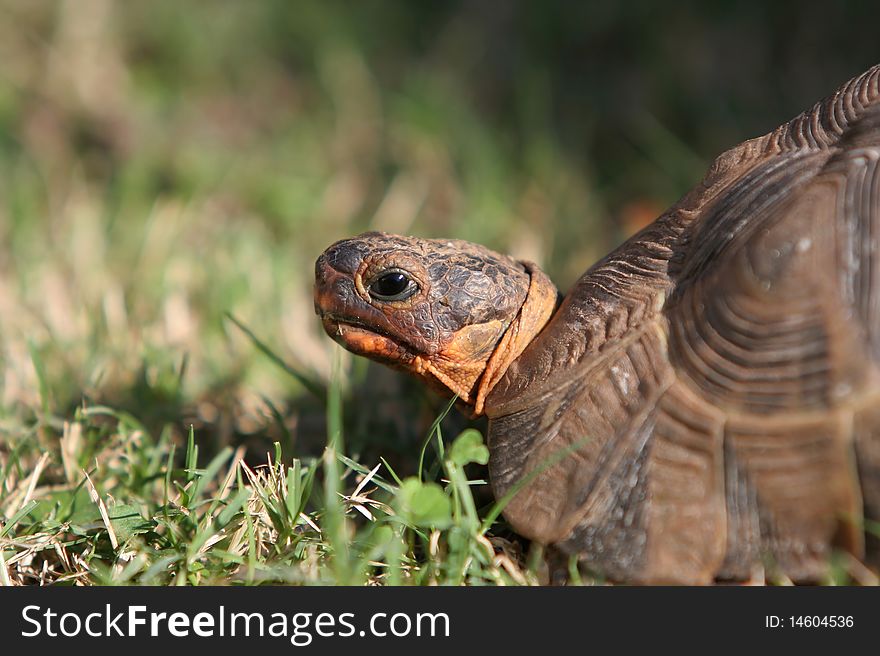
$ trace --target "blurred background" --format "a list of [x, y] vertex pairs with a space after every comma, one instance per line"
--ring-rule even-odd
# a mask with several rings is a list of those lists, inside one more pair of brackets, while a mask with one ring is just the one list
[[[864, 2], [614, 2], [324, 2], [34, 1], [0, 1], [0, 442], [23, 434], [37, 416], [66, 418], [79, 404], [105, 404], [128, 411], [149, 426], [195, 427], [202, 440], [251, 445], [257, 452], [279, 439], [288, 454], [315, 454], [324, 443], [323, 407], [224, 316], [230, 312], [291, 366], [317, 380], [327, 380], [334, 348], [312, 312], [313, 259], [332, 241], [367, 230], [464, 238], [541, 263], [563, 290], [592, 262], [652, 219], [698, 181], [713, 156], [745, 139], [768, 132], [880, 59], [877, 35], [880, 3]], [[385, 370], [345, 358], [347, 441], [354, 452], [374, 449], [406, 469], [441, 402]]]

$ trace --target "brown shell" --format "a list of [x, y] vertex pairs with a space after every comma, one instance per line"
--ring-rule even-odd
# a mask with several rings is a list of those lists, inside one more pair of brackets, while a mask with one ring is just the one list
[[[747, 142], [719, 156], [701, 184], [658, 220], [585, 272], [548, 325], [513, 365], [488, 398], [492, 484], [499, 498], [525, 477], [532, 475], [504, 512], [514, 528], [522, 534], [574, 554], [613, 579], [648, 582], [706, 583], [716, 579], [745, 579], [767, 564], [796, 581], [821, 580], [832, 548], [839, 545], [861, 558], [867, 546], [861, 518], [880, 520], [880, 114], [879, 65], [844, 85], [832, 96], [766, 136]], [[868, 557], [876, 552], [877, 539], [867, 536]]]

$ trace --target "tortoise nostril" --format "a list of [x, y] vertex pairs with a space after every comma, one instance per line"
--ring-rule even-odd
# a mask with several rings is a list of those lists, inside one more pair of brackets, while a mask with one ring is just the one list
[[339, 278], [339, 273], [330, 266], [325, 255], [321, 255], [316, 261], [315, 266], [315, 281], [313, 291], [314, 306], [316, 314], [321, 315], [325, 313], [328, 302], [330, 302], [334, 295], [334, 282]]
[[315, 276], [316, 284], [323, 281], [325, 274], [325, 268], [327, 265], [326, 259], [326, 255], [322, 253], [317, 259], [315, 263]]
[[335, 271], [329, 265], [324, 255], [322, 255], [317, 260], [315, 264], [315, 288], [316, 292], [327, 287], [329, 281], [334, 277]]

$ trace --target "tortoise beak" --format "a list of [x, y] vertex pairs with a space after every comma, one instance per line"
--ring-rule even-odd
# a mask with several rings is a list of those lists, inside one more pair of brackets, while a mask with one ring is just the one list
[[325, 333], [346, 348], [347, 344], [343, 338], [343, 330], [342, 323], [347, 315], [345, 299], [350, 297], [352, 285], [349, 277], [331, 266], [325, 253], [318, 258], [315, 268], [314, 303], [315, 312], [321, 319]]
[[[371, 315], [370, 308], [361, 308], [362, 304], [355, 291], [352, 276], [344, 270], [341, 271], [331, 264], [326, 251], [316, 262], [316, 275], [314, 289], [314, 306], [316, 314], [320, 317], [327, 333], [338, 341], [341, 334], [340, 324], [360, 325], [363, 329], [370, 329], [371, 323], [366, 315]], [[375, 322], [376, 317], [372, 316]]]
[[315, 270], [314, 301], [314, 308], [316, 313], [323, 320], [325, 316], [331, 309], [334, 304], [334, 290], [339, 288], [338, 280], [342, 275], [330, 266], [327, 260], [326, 254], [322, 254], [316, 261]]
[[346, 345], [340, 340], [341, 334], [340, 322], [348, 315], [347, 309], [350, 305], [346, 300], [352, 296], [353, 286], [350, 277], [331, 266], [325, 253], [317, 259], [315, 270], [314, 301], [314, 308], [316, 313], [320, 318], [327, 334], [336, 341]]

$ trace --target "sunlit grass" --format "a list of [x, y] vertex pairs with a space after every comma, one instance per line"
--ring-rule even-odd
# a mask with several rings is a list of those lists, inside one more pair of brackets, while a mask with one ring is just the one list
[[[535, 170], [525, 170], [510, 157], [510, 144], [476, 111], [463, 89], [439, 70], [414, 68], [391, 85], [375, 76], [360, 37], [349, 31], [348, 18], [317, 3], [292, 14], [281, 4], [196, 9], [183, 21], [174, 2], [156, 2], [149, 9], [96, 2], [0, 3], [0, 286], [0, 572], [2, 583], [175, 584], [288, 582], [307, 583], [523, 583], [537, 580], [508, 531], [482, 525], [491, 503], [482, 466], [444, 453], [439, 414], [452, 439], [469, 424], [434, 398], [395, 376], [351, 359], [324, 336], [311, 308], [313, 260], [331, 241], [369, 228], [468, 237], [542, 260], [553, 245], [530, 238], [561, 201], [589, 216], [588, 192], [552, 140], [535, 135]], [[418, 464], [419, 448], [428, 439], [424, 471]], [[472, 444], [478, 434], [466, 431], [462, 443]]]
[[261, 465], [246, 464], [243, 449], [222, 448], [209, 459], [202, 455], [195, 431], [190, 429], [180, 459], [170, 431], [153, 434], [132, 416], [104, 407], [82, 406], [54, 432], [51, 418], [12, 441], [2, 469], [0, 547], [5, 566], [4, 583], [17, 584], [177, 585], [286, 583], [307, 584], [537, 584], [539, 560], [527, 567], [509, 542], [489, 535], [492, 523], [479, 516], [472, 489], [485, 481], [469, 480], [463, 469], [472, 462], [485, 464], [488, 453], [478, 432], [468, 428], [446, 447], [439, 420], [427, 438], [438, 454], [425, 475], [400, 478], [387, 463], [361, 465], [344, 454], [341, 372], [337, 367], [327, 390], [327, 443], [320, 457], [288, 458], [277, 443]]

